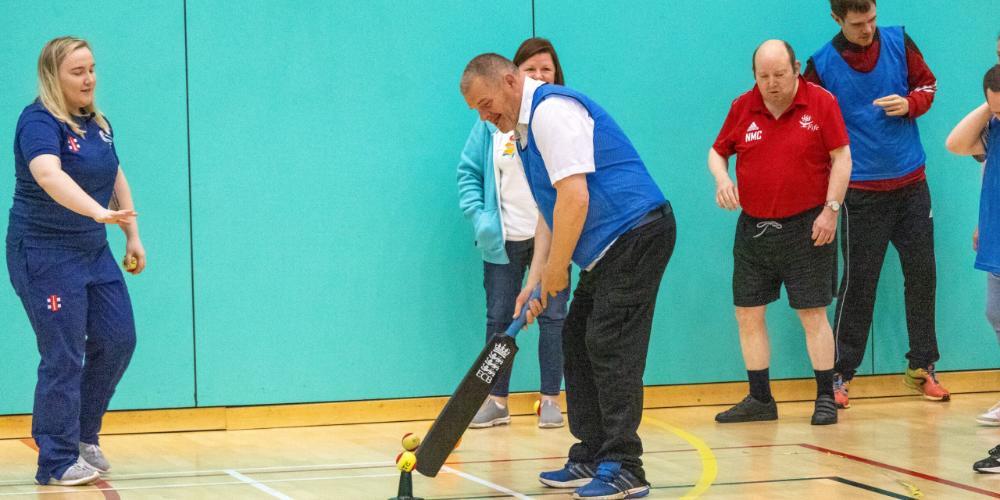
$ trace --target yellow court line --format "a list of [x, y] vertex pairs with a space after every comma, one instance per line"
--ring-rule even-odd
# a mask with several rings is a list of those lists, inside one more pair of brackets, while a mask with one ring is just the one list
[[924, 498], [922, 491], [915, 485], [896, 478], [896, 482], [906, 488], [910, 494], [911, 497], [918, 499]]
[[702, 473], [694, 487], [683, 495], [681, 499], [692, 499], [697, 498], [704, 494], [710, 487], [716, 479], [718, 471], [718, 466], [716, 458], [710, 447], [701, 439], [695, 435], [661, 420], [647, 416], [643, 416], [643, 422], [659, 427], [679, 437], [694, 447], [698, 451], [702, 466]]

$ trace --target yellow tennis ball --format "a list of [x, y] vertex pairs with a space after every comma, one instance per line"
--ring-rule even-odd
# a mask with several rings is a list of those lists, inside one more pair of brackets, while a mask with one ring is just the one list
[[541, 402], [540, 400], [535, 400], [533, 408], [535, 413], [540, 416]]
[[134, 256], [132, 257], [131, 257], [127, 260], [125, 268], [130, 271], [136, 269], [137, 265], [137, 260]]
[[398, 469], [404, 472], [411, 472], [416, 464], [416, 458], [415, 454], [409, 451], [404, 451], [397, 456], [396, 461], [396, 465]]
[[401, 442], [403, 447], [406, 451], [412, 451], [416, 450], [419, 445], [421, 441], [420, 437], [412, 433], [406, 433], [402, 438]]

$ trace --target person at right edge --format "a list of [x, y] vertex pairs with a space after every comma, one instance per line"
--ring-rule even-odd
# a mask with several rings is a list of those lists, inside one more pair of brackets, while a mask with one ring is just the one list
[[[985, 101], [970, 112], [957, 124], [947, 138], [946, 147], [952, 153], [962, 155], [983, 156], [984, 163], [977, 234], [975, 268], [987, 272], [986, 316], [1000, 342], [1000, 63], [989, 69], [983, 77], [983, 89]], [[974, 463], [973, 470], [982, 473], [1000, 473], [1000, 444], [988, 451], [987, 457]], [[991, 425], [990, 412], [976, 419], [984, 425]]]
[[931, 401], [948, 401], [951, 395], [938, 381], [934, 369], [939, 357], [935, 328], [936, 267], [934, 249], [932, 207], [925, 172], [926, 155], [920, 141], [916, 118], [929, 110], [936, 91], [936, 80], [919, 50], [901, 26], [876, 27], [876, 0], [830, 0], [832, 16], [842, 31], [810, 57], [804, 76], [806, 80], [823, 86], [837, 97], [849, 133], [853, 165], [851, 179], [842, 212], [842, 248], [844, 263], [834, 320], [836, 355], [834, 382], [835, 399], [839, 408], [849, 408], [848, 390], [855, 373], [862, 362], [872, 321], [877, 285], [888, 245], [892, 243], [899, 255], [905, 286], [905, 311], [909, 342], [904, 383]]

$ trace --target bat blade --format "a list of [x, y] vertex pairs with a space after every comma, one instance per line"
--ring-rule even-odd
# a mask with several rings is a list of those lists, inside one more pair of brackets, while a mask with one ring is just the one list
[[517, 348], [514, 337], [500, 332], [493, 336], [490, 342], [486, 345], [440, 413], [416, 451], [416, 470], [425, 476], [432, 477], [436, 476], [445, 461], [455, 447], [500, 376], [509, 371]]

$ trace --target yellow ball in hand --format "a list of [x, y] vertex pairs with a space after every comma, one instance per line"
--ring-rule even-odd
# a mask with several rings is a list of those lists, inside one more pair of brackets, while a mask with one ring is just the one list
[[396, 465], [399, 470], [405, 472], [411, 472], [416, 464], [416, 458], [415, 454], [410, 451], [404, 451], [397, 456], [396, 461]]
[[403, 447], [406, 451], [412, 451], [416, 450], [419, 445], [421, 441], [420, 437], [412, 433], [406, 433], [402, 438], [401, 442]]
[[136, 257], [133, 256], [128, 258], [125, 264], [125, 268], [127, 271], [131, 271], [136, 269], [137, 267], [137, 262], [138, 264]]

